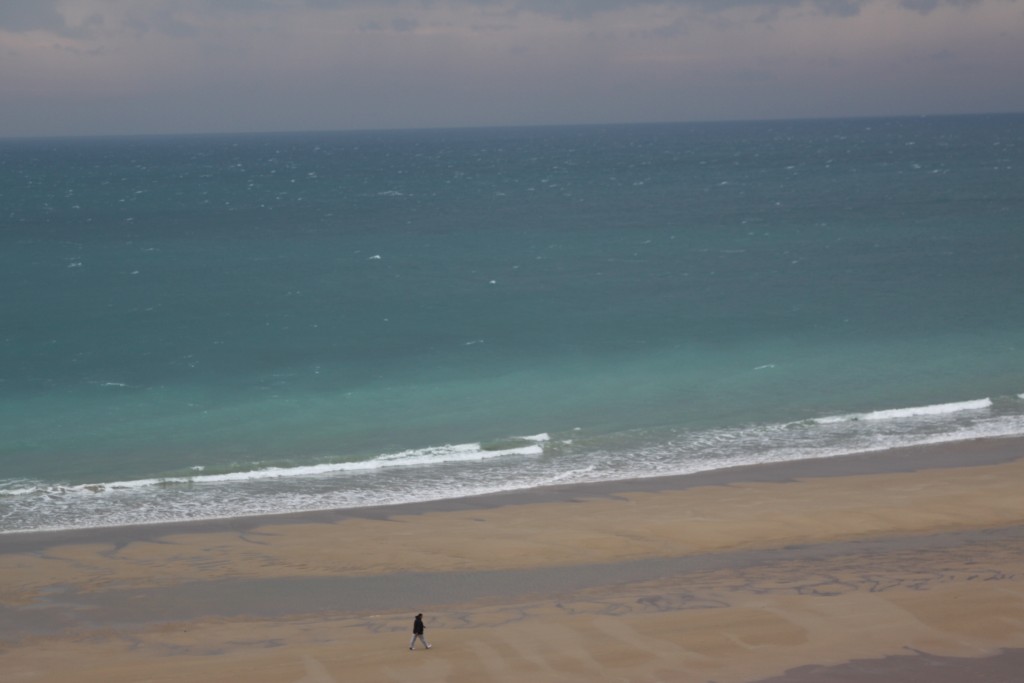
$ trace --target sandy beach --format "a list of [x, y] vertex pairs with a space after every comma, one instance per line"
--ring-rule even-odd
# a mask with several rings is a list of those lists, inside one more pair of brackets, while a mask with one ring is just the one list
[[[555, 488], [434, 503], [275, 517], [0, 536], [0, 682], [247, 681], [253, 683], [325, 683], [337, 681], [588, 681], [778, 683], [893, 681], [1017, 681], [1024, 657], [1024, 440], [999, 438], [832, 459], [742, 468], [690, 476]], [[432, 650], [408, 650], [413, 615], [422, 611]]]

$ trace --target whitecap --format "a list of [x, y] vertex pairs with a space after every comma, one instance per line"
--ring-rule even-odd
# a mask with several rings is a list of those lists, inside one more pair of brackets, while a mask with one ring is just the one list
[[540, 443], [550, 441], [551, 437], [548, 433], [539, 433], [539, 434], [517, 437], [520, 439], [527, 441], [531, 441]]
[[814, 419], [813, 422], [820, 424], [828, 424], [859, 420], [885, 420], [924, 416], [946, 415], [963, 411], [980, 410], [990, 408], [993, 404], [990, 398], [980, 399], [931, 405], [881, 410], [876, 411], [823, 417]]
[[[407, 450], [378, 456], [368, 460], [282, 467], [278, 466], [264, 467], [255, 466], [247, 470], [214, 474], [202, 474], [83, 484], [60, 484], [13, 487], [0, 489], [5, 495], [23, 495], [41, 492], [54, 495], [81, 494], [100, 494], [109, 492], [180, 485], [225, 483], [320, 476], [335, 473], [369, 473], [389, 468], [442, 465], [452, 463], [481, 461], [509, 456], [531, 456], [543, 454], [543, 447], [539, 444], [550, 439], [546, 433], [518, 438], [522, 441], [533, 441], [531, 445], [491, 449], [485, 449], [481, 443], [452, 444]], [[205, 472], [205, 466], [193, 466], [192, 471]]]

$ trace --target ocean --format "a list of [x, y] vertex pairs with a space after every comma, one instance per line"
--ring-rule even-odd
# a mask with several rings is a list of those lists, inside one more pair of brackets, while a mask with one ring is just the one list
[[831, 457], [916, 444], [1024, 434], [1024, 115], [280, 134], [2, 140], [0, 153], [0, 532], [154, 523], [423, 501], [549, 485], [679, 474], [757, 463]]

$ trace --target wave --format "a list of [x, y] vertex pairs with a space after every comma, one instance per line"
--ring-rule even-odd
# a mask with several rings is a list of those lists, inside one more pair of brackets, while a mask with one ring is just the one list
[[1024, 435], [1024, 397], [1004, 397], [850, 414], [793, 422], [759, 423], [697, 430], [671, 426], [602, 433], [577, 428], [552, 435], [546, 432], [480, 443], [449, 444], [383, 454], [366, 460], [283, 467], [254, 467], [241, 471], [216, 473], [196, 468], [188, 475], [83, 485], [64, 485], [23, 480], [0, 481], [0, 533], [159, 523], [413, 503], [548, 486], [677, 475], [756, 464], [829, 458], [920, 445]]
[[853, 421], [893, 420], [913, 417], [950, 415], [954, 413], [987, 409], [992, 407], [994, 402], [989, 398], [914, 407], [881, 410], [863, 413], [856, 413], [816, 418], [811, 421], [818, 424], [830, 424]]
[[551, 437], [548, 433], [540, 433], [535, 435], [518, 437], [520, 440], [536, 442], [540, 443], [550, 441]]
[[[480, 443], [454, 444], [413, 449], [382, 455], [363, 461], [353, 461], [286, 467], [272, 466], [232, 472], [151, 478], [110, 482], [69, 485], [16, 482], [0, 482], [0, 496], [17, 496], [37, 494], [100, 493], [108, 491], [138, 489], [179, 485], [208, 484], [235, 482], [254, 482], [262, 480], [301, 478], [309, 478], [336, 473], [370, 473], [390, 468], [429, 466], [480, 461], [508, 456], [536, 456], [544, 453], [543, 443], [551, 439], [547, 433], [516, 437], [510, 440], [527, 444], [496, 448], [484, 446]], [[202, 466], [195, 466], [195, 471], [202, 471]]]

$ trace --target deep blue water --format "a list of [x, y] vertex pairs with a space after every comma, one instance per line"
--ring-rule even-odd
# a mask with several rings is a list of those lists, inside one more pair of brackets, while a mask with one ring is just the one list
[[1024, 433], [1024, 116], [967, 117], [383, 132], [0, 141], [0, 498], [0, 530], [89, 526], [398, 502], [563, 482], [676, 473], [754, 462], [820, 457], [914, 443]]

